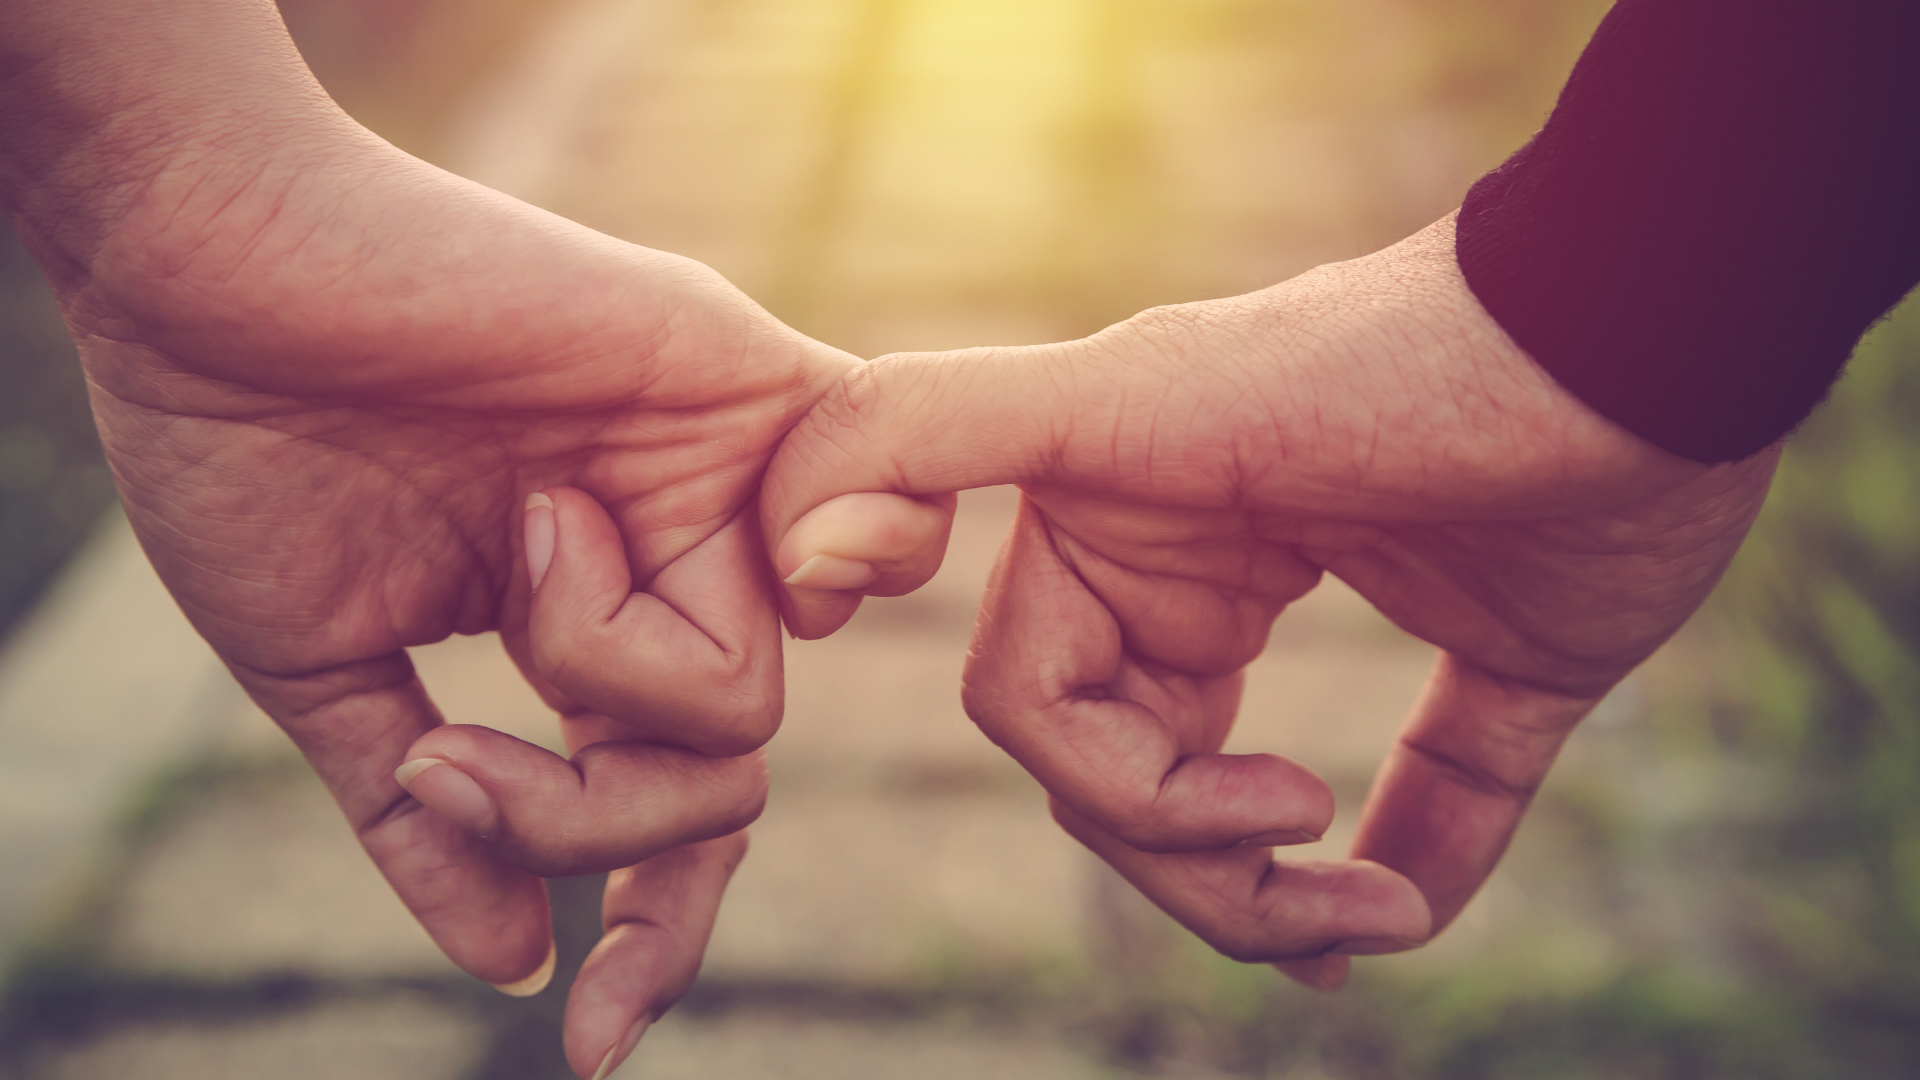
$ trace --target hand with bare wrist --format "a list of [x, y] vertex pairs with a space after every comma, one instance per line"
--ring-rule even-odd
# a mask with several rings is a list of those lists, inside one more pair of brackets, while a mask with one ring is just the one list
[[[610, 870], [605, 936], [571, 992], [566, 1040], [570, 1062], [584, 1077], [624, 1056], [639, 1032], [691, 984], [723, 889], [766, 794], [759, 747], [778, 724], [782, 700], [779, 625], [752, 502], [763, 466], [782, 435], [853, 361], [789, 330], [704, 266], [611, 239], [425, 165], [353, 124], [313, 83], [266, 0], [20, 2], [0, 15], [12, 51], [0, 76], [0, 128], [9, 136], [0, 199], [52, 281], [87, 368], [98, 426], [130, 520], [167, 586], [244, 686], [310, 759], [392, 886], [456, 964], [515, 993], [537, 990], [552, 968], [545, 875]], [[410, 667], [406, 648], [493, 629], [561, 720], [572, 762], [488, 729], [446, 726]], [[528, 538], [542, 581], [531, 589]]]

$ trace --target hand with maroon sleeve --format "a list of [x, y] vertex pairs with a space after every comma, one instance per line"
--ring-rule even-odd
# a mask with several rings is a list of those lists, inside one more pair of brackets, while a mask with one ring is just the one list
[[[1021, 510], [987, 590], [965, 674], [964, 701], [980, 727], [1047, 786], [1059, 821], [1177, 919], [1231, 957], [1286, 962], [1294, 975], [1325, 986], [1344, 977], [1344, 953], [1390, 952], [1422, 941], [1452, 920], [1496, 864], [1565, 737], [1596, 702], [1686, 620], [1722, 573], [1764, 498], [1775, 455], [1710, 468], [1669, 455], [1604, 420], [1556, 384], [1489, 319], [1461, 279], [1450, 218], [1393, 248], [1233, 299], [1156, 309], [1086, 339], [1057, 345], [888, 356], [854, 372], [794, 429], [767, 474], [762, 518], [785, 589], [786, 622], [802, 638], [830, 633], [868, 596], [912, 590], [938, 567], [950, 492], [998, 483], [1022, 485]], [[1268, 755], [1220, 756], [1237, 707], [1241, 668], [1262, 649], [1272, 621], [1328, 572], [1442, 653], [1364, 807], [1353, 863], [1276, 863], [1269, 847], [1319, 836], [1333, 813], [1327, 788], [1300, 766]]]

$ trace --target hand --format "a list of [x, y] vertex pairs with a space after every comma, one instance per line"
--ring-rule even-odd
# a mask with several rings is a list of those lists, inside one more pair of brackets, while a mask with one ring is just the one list
[[[0, 80], [0, 125], [16, 137], [4, 177], [7, 208], [52, 278], [88, 370], [99, 427], [129, 517], [164, 581], [241, 682], [316, 767], [385, 876], [452, 960], [485, 980], [532, 993], [551, 971], [551, 937], [542, 874], [616, 868], [605, 903], [609, 930], [572, 991], [567, 1032], [568, 1057], [583, 1077], [626, 1053], [636, 1032], [686, 990], [766, 784], [757, 748], [778, 724], [782, 700], [778, 620], [751, 501], [771, 448], [853, 361], [786, 329], [704, 266], [609, 239], [401, 155], [348, 120], [312, 86], [268, 4], [244, 0], [196, 5], [23, 2], [0, 16], [0, 32], [51, 57]], [[412, 671], [406, 647], [493, 629], [562, 720], [573, 763], [486, 729], [445, 727]], [[530, 493], [548, 496], [521, 520]], [[587, 816], [593, 835], [566, 827]]]
[[[1338, 984], [1349, 954], [1403, 949], [1446, 926], [1492, 870], [1569, 730], [1702, 602], [1742, 539], [1769, 485], [1774, 454], [1712, 469], [1669, 456], [1586, 410], [1510, 342], [1473, 299], [1453, 262], [1451, 218], [1394, 247], [1238, 298], [1152, 310], [1090, 338], [1059, 345], [887, 357], [853, 373], [792, 432], [767, 475], [761, 514], [787, 587], [784, 616], [797, 637], [829, 634], [868, 596], [917, 588], [938, 566], [948, 491], [1001, 483], [1020, 483], [1025, 497], [985, 597], [965, 676], [965, 703], [978, 724], [1050, 789], [1059, 821], [1198, 935], [1236, 959], [1282, 961], [1305, 982]], [[1272, 620], [1328, 571], [1349, 583], [1401, 627], [1442, 648], [1435, 671], [1374, 783], [1349, 864], [1277, 865], [1264, 846], [1317, 837], [1333, 812], [1326, 787], [1296, 766], [1267, 755], [1217, 755], [1236, 712], [1241, 668], [1262, 649]]]

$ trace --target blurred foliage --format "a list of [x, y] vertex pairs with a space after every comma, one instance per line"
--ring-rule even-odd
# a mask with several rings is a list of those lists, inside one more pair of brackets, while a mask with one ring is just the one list
[[1821, 1019], [1820, 1040], [1841, 1055], [1850, 1045], [1875, 1059], [1873, 1075], [1920, 1075], [1920, 403], [1920, 301], [1909, 301], [1865, 339], [1833, 397], [1791, 441], [1766, 511], [1722, 591], [1719, 608], [1738, 641], [1739, 669], [1725, 677], [1719, 739], [1728, 751], [1773, 762], [1792, 779], [1785, 828], [1751, 838], [1756, 895], [1742, 913], [1760, 977], [1793, 990]]
[[84, 378], [50, 290], [14, 234], [0, 225], [0, 638], [29, 609], [60, 565], [79, 546], [114, 495], [89, 412]]

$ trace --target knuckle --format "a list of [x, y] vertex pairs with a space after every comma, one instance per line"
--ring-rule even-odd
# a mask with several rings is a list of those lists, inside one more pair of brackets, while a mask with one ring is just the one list
[[770, 741], [777, 732], [783, 716], [783, 703], [777, 693], [770, 695], [741, 694], [721, 708], [711, 713], [698, 725], [702, 730], [685, 741], [690, 748], [715, 757], [736, 758], [753, 753]]
[[845, 450], [855, 444], [867, 421], [881, 410], [885, 395], [878, 373], [879, 368], [887, 362], [884, 358], [854, 369], [832, 386], [814, 407], [805, 424], [811, 434], [831, 446]]
[[1212, 324], [1211, 308], [1205, 302], [1158, 306], [1146, 309], [1103, 332], [1103, 336], [1111, 337], [1115, 344], [1124, 341], [1131, 351], [1142, 344], [1157, 352], [1172, 357], [1183, 357], [1194, 351], [1194, 337]]
[[783, 715], [783, 701], [756, 695], [734, 718], [734, 728], [740, 739], [747, 744], [743, 750], [729, 756], [738, 756], [758, 749], [772, 739], [779, 729]]
[[1111, 790], [1105, 796], [1101, 809], [1104, 828], [1132, 847], [1150, 853], [1165, 853], [1183, 850], [1179, 831], [1166, 813], [1149, 799], [1144, 800], [1127, 791]]
[[528, 655], [536, 671], [545, 679], [557, 687], [563, 687], [568, 676], [570, 644], [550, 627], [545, 627], [535, 622], [528, 637]]
[[717, 826], [713, 831], [717, 837], [739, 832], [755, 822], [764, 811], [768, 795], [768, 789], [764, 782], [749, 791], [742, 792], [728, 814], [717, 818]]
[[723, 725], [718, 725], [682, 740], [687, 748], [712, 757], [733, 758], [749, 754], [764, 746], [771, 736], [758, 728], [745, 725]]
[[[883, 424], [898, 408], [937, 394], [943, 368], [928, 362], [926, 354], [902, 353], [880, 357], [849, 372], [823, 395], [783, 449], [783, 453], [802, 454], [809, 465], [824, 469], [848, 459], [861, 460], [868, 469], [881, 471], [883, 483], [898, 484], [905, 471], [896, 460], [874, 457], [875, 442], [886, 443], [890, 436]], [[883, 475], [890, 468], [893, 475]]]

